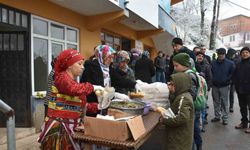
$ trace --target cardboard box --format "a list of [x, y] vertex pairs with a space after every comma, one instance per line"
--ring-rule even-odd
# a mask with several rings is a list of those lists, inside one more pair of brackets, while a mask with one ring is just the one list
[[85, 117], [84, 126], [85, 127], [84, 134], [87, 135], [95, 137], [113, 140], [121, 141], [125, 141], [133, 137], [134, 140], [136, 140], [142, 135], [146, 132], [144, 124], [141, 116], [136, 116], [138, 117], [135, 117], [126, 121], [117, 121], [107, 120], [91, 117]]

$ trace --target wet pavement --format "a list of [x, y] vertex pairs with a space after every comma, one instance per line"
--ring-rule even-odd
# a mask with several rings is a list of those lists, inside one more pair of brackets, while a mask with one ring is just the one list
[[[203, 145], [203, 150], [250, 150], [250, 134], [248, 134], [244, 133], [244, 130], [239, 130], [234, 128], [234, 126], [240, 123], [241, 116], [240, 113], [238, 104], [238, 100], [236, 94], [235, 95], [234, 113], [229, 113], [229, 116], [228, 125], [224, 125], [223, 126], [222, 121], [214, 123], [211, 122], [211, 120], [214, 116], [213, 105], [212, 99], [210, 94], [208, 103], [209, 107], [208, 112], [208, 124], [206, 125], [206, 129], [205, 133], [202, 133]], [[164, 141], [163, 142], [164, 136], [164, 129], [162, 126], [158, 126], [156, 130], [152, 133], [152, 135], [149, 139], [140, 149], [141, 150], [162, 150], [163, 145]]]
[[[203, 150], [250, 150], [250, 134], [248, 134], [244, 133], [244, 130], [237, 130], [233, 127], [239, 123], [241, 116], [239, 110], [238, 101], [236, 95], [235, 96], [234, 113], [230, 113], [229, 116], [229, 124], [225, 126], [220, 122], [212, 123], [211, 120], [214, 116], [213, 115], [213, 106], [212, 102], [211, 95], [210, 95], [208, 103], [209, 107], [208, 112], [209, 110], [209, 114], [208, 118], [209, 122], [206, 126], [206, 132], [202, 133], [203, 141]], [[159, 125], [148, 140], [140, 149], [141, 150], [162, 150], [163, 145], [164, 141], [164, 127], [160, 125]], [[35, 140], [37, 140], [39, 134], [34, 134], [34, 135], [23, 138], [16, 141], [16, 149], [19, 150], [38, 150], [39, 148], [39, 143]], [[4, 144], [0, 146], [0, 150], [6, 150], [8, 145]]]

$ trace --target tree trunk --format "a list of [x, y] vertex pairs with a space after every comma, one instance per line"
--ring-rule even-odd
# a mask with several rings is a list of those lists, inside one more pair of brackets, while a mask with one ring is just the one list
[[220, 9], [220, 4], [221, 0], [218, 0], [217, 9], [217, 17], [216, 15], [217, 19], [216, 17], [215, 30], [215, 40], [217, 36], [218, 26], [219, 15]]
[[204, 21], [205, 15], [204, 4], [204, 0], [200, 0], [200, 6], [201, 20], [200, 25], [201, 33], [201, 37], [203, 37], [204, 31]]
[[216, 29], [215, 31], [216, 23], [216, 15], [217, 17], [216, 12], [217, 4], [217, 0], [214, 0], [213, 12], [213, 16], [211, 24], [211, 28], [210, 39], [209, 49], [214, 50], [215, 48], [215, 39], [216, 41], [215, 37], [216, 33], [215, 34]]

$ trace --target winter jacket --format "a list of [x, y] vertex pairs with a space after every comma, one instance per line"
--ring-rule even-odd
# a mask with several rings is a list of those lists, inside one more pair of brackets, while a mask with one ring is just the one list
[[220, 61], [218, 59], [212, 62], [211, 68], [212, 74], [212, 85], [217, 87], [221, 87], [228, 86], [230, 83], [230, 81], [234, 72], [235, 68], [235, 67], [234, 63], [226, 58], [224, 60]]
[[115, 89], [115, 91], [120, 93], [127, 94], [128, 94], [129, 91], [133, 91], [135, 87], [136, 82], [135, 79], [133, 71], [131, 68], [128, 68], [127, 72], [125, 72], [122, 70], [118, 68], [114, 68], [116, 69], [111, 69], [111, 84]]
[[211, 86], [211, 84], [212, 76], [210, 64], [209, 64], [204, 60], [201, 62], [195, 62], [196, 71], [202, 76], [204, 77], [207, 83], [208, 87], [209, 90]]
[[205, 54], [205, 59], [209, 65], [210, 63], [211, 65], [211, 60], [210, 56], [206, 55]]
[[[94, 85], [99, 85], [104, 87], [104, 80], [103, 73], [101, 69], [100, 65], [97, 59], [92, 59], [94, 60], [87, 60], [84, 64], [84, 68], [85, 68], [81, 77], [80, 80], [81, 83], [88, 82]], [[97, 109], [98, 102], [97, 98], [94, 92], [90, 93], [92, 94], [87, 95], [87, 102], [88, 102], [86, 115], [89, 116], [96, 116], [98, 112], [98, 107]]]
[[240, 63], [237, 66], [233, 76], [233, 81], [235, 85], [236, 92], [239, 94], [250, 94], [250, 58], [246, 59], [242, 59]]
[[[87, 60], [84, 65], [84, 70], [80, 80], [81, 83], [86, 82], [88, 82], [94, 85], [99, 85], [104, 87], [104, 80], [102, 71], [99, 63], [97, 59], [93, 59], [95, 60]], [[97, 98], [94, 92], [87, 96], [87, 101], [90, 102], [97, 102]]]
[[165, 57], [163, 57], [157, 56], [155, 59], [154, 64], [156, 68], [156, 71], [165, 71], [166, 64], [166, 60]]
[[155, 70], [153, 62], [151, 59], [144, 57], [140, 58], [142, 59], [137, 60], [137, 61], [135, 65], [135, 75], [136, 79], [138, 79], [144, 82], [151, 83], [152, 83], [152, 78], [155, 74]]
[[189, 92], [188, 92], [191, 87], [191, 80], [189, 76], [187, 74], [183, 73], [178, 73], [171, 75], [172, 80], [176, 86], [176, 90], [171, 99], [170, 100], [170, 107], [173, 112], [176, 116], [172, 118], [164, 118], [163, 121], [166, 126], [166, 133], [167, 135], [165, 141], [165, 148], [163, 149], [172, 150], [191, 150], [192, 148], [193, 141], [194, 121], [194, 109], [192, 97]]
[[[81, 77], [80, 82], [89, 82], [94, 85], [99, 85], [104, 87], [104, 80], [103, 73], [101, 69], [101, 67], [97, 59], [92, 59], [94, 60], [87, 60], [84, 65], [85, 69]], [[114, 71], [115, 70], [111, 67], [109, 67], [109, 72], [111, 80], [111, 86], [123, 88], [134, 88], [136, 83], [135, 81], [132, 81], [129, 79], [124, 78], [122, 75]], [[87, 96], [87, 101], [88, 101], [90, 108], [87, 108], [87, 112], [89, 109], [90, 111], [86, 114], [90, 116], [95, 116], [98, 112], [93, 109], [93, 111], [91, 111], [92, 107], [90, 104], [98, 106], [97, 105], [98, 101], [96, 96], [94, 92], [91, 93], [91, 94]]]
[[187, 47], [183, 46], [178, 53], [174, 52], [174, 54], [170, 57], [169, 68], [168, 73], [167, 77], [168, 75], [168, 79], [173, 72], [174, 72], [173, 57], [179, 53], [185, 53], [189, 55], [191, 59], [192, 58], [195, 62], [196, 58], [194, 52], [188, 49]]

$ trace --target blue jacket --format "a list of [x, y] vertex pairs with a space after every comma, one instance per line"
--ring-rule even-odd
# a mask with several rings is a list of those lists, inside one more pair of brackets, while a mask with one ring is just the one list
[[220, 61], [216, 60], [212, 62], [212, 68], [211, 66], [212, 76], [212, 85], [218, 87], [223, 87], [229, 85], [230, 83], [231, 78], [234, 72], [235, 68], [234, 62], [226, 58], [222, 61]]

